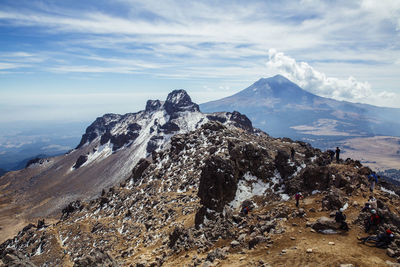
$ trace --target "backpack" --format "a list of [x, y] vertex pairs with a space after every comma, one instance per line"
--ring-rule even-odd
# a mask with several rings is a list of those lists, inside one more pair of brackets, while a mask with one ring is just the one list
[[346, 220], [346, 216], [342, 213], [338, 211], [337, 213], [336, 211], [335, 220], [337, 222], [345, 221]]

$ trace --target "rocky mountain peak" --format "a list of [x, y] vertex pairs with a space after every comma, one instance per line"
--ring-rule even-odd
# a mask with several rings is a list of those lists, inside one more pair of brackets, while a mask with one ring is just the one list
[[167, 99], [166, 101], [176, 105], [179, 106], [184, 106], [193, 104], [190, 97], [185, 90], [181, 89], [177, 90], [175, 90], [168, 94]]
[[193, 103], [190, 97], [185, 90], [181, 89], [179, 90], [175, 90], [168, 94], [166, 101], [164, 104], [164, 107], [168, 114], [171, 114], [177, 112], [189, 111], [191, 112], [200, 111], [199, 107], [197, 104]]
[[146, 105], [145, 111], [148, 112], [152, 112], [160, 109], [161, 108], [163, 103], [159, 100], [148, 100], [146, 104]]

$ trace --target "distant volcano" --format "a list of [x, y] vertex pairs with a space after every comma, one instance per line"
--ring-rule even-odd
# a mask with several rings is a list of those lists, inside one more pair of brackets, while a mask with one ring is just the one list
[[296, 139], [302, 139], [321, 147], [328, 146], [329, 141], [358, 136], [372, 136], [381, 135], [400, 136], [400, 109], [379, 107], [365, 104], [353, 103], [326, 98], [315, 95], [304, 90], [294, 83], [279, 74], [273, 77], [260, 79], [249, 87], [231, 96], [218, 100], [202, 104], [200, 107], [203, 112], [230, 111], [236, 110], [248, 116], [255, 126], [275, 137], [288, 137]]

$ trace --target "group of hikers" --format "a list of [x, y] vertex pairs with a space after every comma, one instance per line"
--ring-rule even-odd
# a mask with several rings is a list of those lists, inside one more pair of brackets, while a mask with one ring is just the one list
[[338, 163], [340, 159], [340, 153], [341, 149], [340, 151], [339, 146], [338, 148], [337, 146], [335, 151], [331, 150], [327, 150], [327, 151], [329, 154], [331, 161], [332, 162], [334, 161], [334, 157], [336, 157], [336, 162]]
[[[371, 195], [368, 200], [362, 208], [361, 212], [368, 212], [369, 214], [367, 218], [364, 223], [365, 233], [372, 233], [372, 235], [367, 236], [358, 238], [363, 245], [367, 242], [372, 243], [377, 247], [382, 248], [387, 248], [394, 239], [394, 235], [390, 229], [386, 229], [386, 231], [379, 233], [379, 229], [382, 224], [382, 216], [378, 212], [378, 206], [377, 199], [372, 195], [375, 186], [378, 181], [378, 177], [375, 172], [368, 175], [368, 180], [370, 184]], [[346, 216], [344, 213], [345, 209], [341, 208], [335, 213], [335, 221], [340, 225], [339, 228], [344, 231], [348, 231], [350, 229], [346, 221]], [[296, 207], [299, 207], [300, 200], [304, 198], [303, 194], [301, 192], [297, 192], [294, 196], [296, 203]]]
[[[361, 211], [362, 212], [369, 212], [369, 215], [364, 224], [365, 233], [373, 232], [374, 234], [359, 239], [363, 244], [367, 242], [371, 242], [375, 243], [375, 246], [381, 248], [387, 248], [394, 239], [394, 235], [390, 229], [388, 229], [384, 232], [378, 233], [379, 228], [382, 223], [382, 219], [378, 212], [378, 206], [376, 198], [372, 194], [365, 204]], [[345, 208], [340, 208], [335, 215], [335, 221], [340, 225], [339, 228], [344, 231], [348, 231], [350, 229], [346, 221], [346, 216], [344, 213]], [[378, 182], [379, 177], [374, 171], [368, 175], [368, 179], [370, 186], [369, 191], [373, 194], [375, 186]], [[340, 151], [339, 147], [336, 147], [336, 151], [328, 150], [332, 163], [336, 154], [336, 162], [338, 163], [340, 159]], [[252, 205], [244, 202], [241, 209], [241, 213], [245, 216], [253, 209]], [[303, 194], [301, 192], [297, 192], [294, 196], [296, 203], [296, 207], [299, 207], [300, 203], [300, 200], [304, 198]], [[294, 161], [295, 154], [295, 150], [291, 148], [290, 158]]]
[[[376, 198], [370, 195], [368, 202], [364, 206], [361, 212], [369, 212], [370, 214], [364, 224], [365, 233], [373, 233], [375, 234], [360, 238], [359, 239], [363, 244], [367, 242], [375, 243], [375, 246], [381, 248], [387, 248], [394, 239], [394, 236], [391, 230], [389, 229], [382, 233], [377, 233], [382, 222], [382, 218], [378, 213], [377, 202]], [[346, 221], [346, 215], [343, 213], [345, 209], [341, 208], [335, 213], [335, 220], [340, 226], [338, 227], [342, 230], [347, 231], [350, 229]], [[299, 207], [299, 203], [300, 199], [304, 198], [301, 192], [297, 192], [294, 197], [296, 201], [296, 207]]]

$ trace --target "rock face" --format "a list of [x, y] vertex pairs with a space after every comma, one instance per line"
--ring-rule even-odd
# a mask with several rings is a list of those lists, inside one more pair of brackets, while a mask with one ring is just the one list
[[234, 165], [229, 160], [225, 160], [218, 156], [213, 156], [206, 160], [205, 165], [202, 170], [200, 180], [198, 195], [201, 200], [201, 204], [210, 209], [215, 210], [219, 212], [223, 210], [224, 206], [229, 202], [233, 200], [235, 196], [237, 188], [237, 175], [232, 166]]

